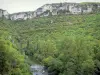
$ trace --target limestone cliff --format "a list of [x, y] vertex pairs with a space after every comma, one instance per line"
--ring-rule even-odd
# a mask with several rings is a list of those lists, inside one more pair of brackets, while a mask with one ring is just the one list
[[34, 17], [34, 13], [29, 11], [30, 12], [22, 12], [10, 14], [10, 19], [13, 20], [23, 20], [30, 19]]
[[[24, 20], [33, 18], [38, 17], [42, 17], [54, 15], [58, 15], [65, 14], [65, 15], [72, 14], [86, 14], [100, 12], [100, 3], [55, 3], [51, 4], [46, 4], [37, 9], [38, 10], [26, 12], [22, 12], [11, 14], [9, 15], [9, 19], [14, 20]], [[0, 17], [4, 16], [3, 15], [8, 18], [6, 15], [8, 15], [6, 11], [4, 10], [0, 10]]]
[[8, 19], [9, 18], [9, 14], [6, 10], [0, 9], [0, 17], [3, 18], [7, 18]]

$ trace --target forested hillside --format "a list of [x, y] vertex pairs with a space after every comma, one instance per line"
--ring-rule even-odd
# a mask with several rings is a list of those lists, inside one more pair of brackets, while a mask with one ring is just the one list
[[45, 65], [47, 68], [50, 75], [95, 75], [99, 75], [100, 69], [100, 20], [100, 14], [86, 14], [82, 15], [70, 15], [64, 16], [66, 15], [51, 16], [39, 18], [37, 18], [30, 20], [23, 21], [23, 20], [18, 21], [14, 21], [3, 19], [1, 17], [0, 22], [0, 74], [3, 75], [7, 74], [8, 75], [31, 75], [29, 67], [33, 62]]

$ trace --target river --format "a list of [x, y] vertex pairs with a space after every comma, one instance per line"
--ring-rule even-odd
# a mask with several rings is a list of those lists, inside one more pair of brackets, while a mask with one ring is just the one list
[[32, 65], [31, 66], [31, 71], [33, 75], [48, 75], [47, 69], [46, 71], [44, 68], [44, 66], [36, 64]]

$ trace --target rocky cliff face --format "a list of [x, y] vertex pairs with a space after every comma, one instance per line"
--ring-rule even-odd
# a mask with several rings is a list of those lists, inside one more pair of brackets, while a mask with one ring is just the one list
[[[100, 10], [100, 4], [98, 3], [89, 3], [85, 4], [79, 3], [57, 3], [53, 4], [47, 4], [36, 10], [38, 16], [39, 15], [46, 16], [50, 15], [51, 12], [51, 15], [55, 15], [64, 14], [81, 14], [92, 13], [97, 11]], [[49, 13], [49, 14], [48, 15], [48, 13]]]
[[9, 16], [9, 13], [5, 10], [0, 9], [0, 17], [3, 18], [7, 18], [8, 20]]
[[[72, 14], [87, 14], [91, 13], [100, 12], [100, 3], [55, 3], [51, 4], [46, 4], [34, 11], [28, 12], [22, 12], [11, 14], [9, 15], [9, 19], [14, 20], [24, 20], [33, 18], [38, 17], [42, 17], [54, 15], [58, 15], [65, 14], [65, 15]], [[8, 15], [7, 11], [3, 10], [0, 10], [0, 17], [5, 16], [7, 19], [8, 17]]]
[[13, 20], [23, 20], [30, 19], [34, 17], [34, 12], [20, 12], [18, 13], [10, 14], [10, 19]]

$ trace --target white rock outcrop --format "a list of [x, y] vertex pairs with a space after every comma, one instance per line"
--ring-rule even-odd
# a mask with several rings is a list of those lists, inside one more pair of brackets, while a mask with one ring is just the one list
[[65, 15], [72, 14], [87, 14], [92, 13], [97, 11], [100, 12], [100, 3], [84, 3], [86, 4], [82, 3], [55, 3], [51, 4], [46, 4], [37, 9], [38, 10], [26, 12], [22, 12], [11, 14], [8, 15], [8, 12], [5, 10], [0, 9], [0, 17], [4, 17], [8, 19], [8, 18], [12, 20], [25, 20], [37, 17], [43, 17], [52, 15], [56, 15], [65, 14]]
[[9, 18], [9, 14], [6, 10], [0, 9], [0, 17], [3, 18], [7, 18], [8, 19]]

